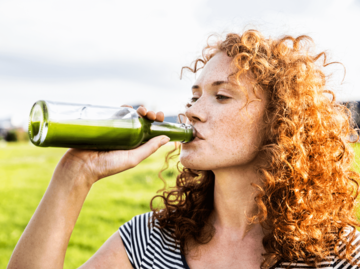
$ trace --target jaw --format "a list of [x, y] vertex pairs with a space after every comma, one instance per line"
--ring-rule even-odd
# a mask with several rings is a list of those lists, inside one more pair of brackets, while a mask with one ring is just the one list
[[203, 166], [206, 162], [206, 155], [204, 156], [201, 151], [200, 147], [188, 146], [185, 147], [181, 150], [179, 159], [182, 165], [187, 168], [199, 170], [206, 170], [202, 168], [204, 167]]

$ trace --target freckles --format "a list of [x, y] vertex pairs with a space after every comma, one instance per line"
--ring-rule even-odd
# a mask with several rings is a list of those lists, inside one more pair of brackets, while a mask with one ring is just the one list
[[245, 135], [243, 134], [247, 132], [246, 124], [242, 121], [239, 122], [239, 118], [228, 119], [223, 123], [227, 126], [225, 127], [224, 125], [224, 136], [232, 142], [236, 142], [239, 141], [240, 143], [240, 139]]
[[221, 151], [226, 152], [231, 159], [234, 159], [234, 157], [239, 157], [245, 154], [246, 155], [250, 145], [253, 143], [253, 138], [256, 134], [255, 130], [254, 130], [250, 120], [247, 116], [242, 113], [234, 113], [231, 118], [227, 115], [219, 118], [223, 118], [219, 121], [219, 126], [221, 126], [221, 131], [217, 137], [221, 147]]

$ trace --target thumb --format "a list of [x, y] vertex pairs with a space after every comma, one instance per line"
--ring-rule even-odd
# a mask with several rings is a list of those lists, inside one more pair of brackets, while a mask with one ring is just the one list
[[158, 136], [151, 139], [139, 147], [135, 149], [129, 151], [129, 157], [132, 162], [137, 164], [148, 157], [155, 152], [159, 148], [169, 142], [170, 138], [164, 135], [160, 136]]

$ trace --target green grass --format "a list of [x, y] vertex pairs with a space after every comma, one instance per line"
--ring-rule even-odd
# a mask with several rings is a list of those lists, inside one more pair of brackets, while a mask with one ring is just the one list
[[[125, 222], [129, 220], [135, 215], [149, 211], [149, 201], [163, 185], [162, 181], [156, 176], [164, 163], [165, 154], [173, 145], [168, 145], [158, 150], [154, 155], [144, 161], [135, 168], [111, 177], [103, 179], [93, 186], [86, 200], [72, 235], [65, 259], [65, 268], [77, 268], [91, 257], [102, 244]], [[4, 148], [0, 142], [0, 225], [1, 229], [0, 236], [0, 268], [6, 268], [12, 252], [17, 242], [39, 203], [46, 189], [56, 165], [66, 150], [54, 148], [37, 148], [29, 144], [10, 143]], [[165, 175], [169, 185], [173, 184], [175, 179], [173, 166]], [[356, 152], [360, 152], [360, 144], [355, 145]], [[359, 160], [355, 166], [359, 167]]]
[[[149, 204], [150, 200], [163, 185], [157, 174], [163, 165], [166, 152], [174, 146], [168, 145], [161, 148], [153, 155], [141, 163], [135, 168], [101, 180], [93, 186], [86, 200], [73, 232], [66, 255], [64, 268], [77, 268], [90, 258], [103, 243], [124, 223], [136, 215], [150, 211]], [[56, 165], [66, 150], [54, 148], [38, 148], [28, 144], [10, 143], [5, 147], [0, 147], [0, 225], [1, 229], [0, 236], [0, 268], [6, 268], [12, 252], [16, 244], [44, 194]], [[168, 172], [163, 173], [169, 184], [176, 182], [173, 172], [177, 169], [173, 166]]]

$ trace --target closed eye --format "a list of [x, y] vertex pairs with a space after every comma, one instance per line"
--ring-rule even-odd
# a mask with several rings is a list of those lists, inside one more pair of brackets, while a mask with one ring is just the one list
[[[184, 106], [187, 108], [191, 107], [192, 105], [192, 103], [196, 102], [199, 98], [194, 97], [190, 99], [190, 103], [188, 103]], [[216, 95], [216, 99], [221, 101], [224, 100], [230, 99], [231, 98], [226, 96], [220, 95]]]
[[220, 95], [216, 95], [216, 97], [223, 97], [221, 98], [217, 98], [217, 100], [225, 100], [231, 98], [226, 96]]

